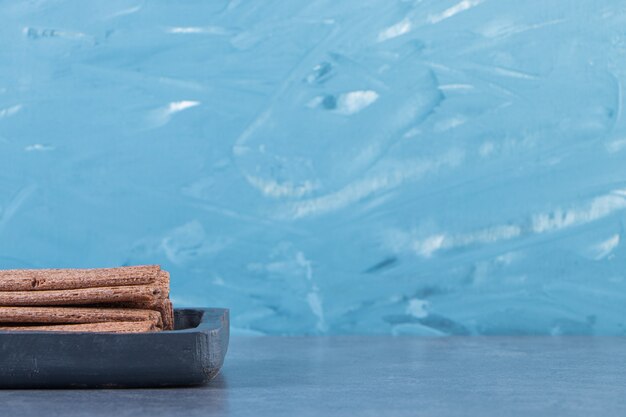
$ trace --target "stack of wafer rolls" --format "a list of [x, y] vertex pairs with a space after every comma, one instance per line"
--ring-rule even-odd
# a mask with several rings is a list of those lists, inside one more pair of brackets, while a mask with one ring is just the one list
[[78, 269], [0, 270], [0, 331], [39, 331], [135, 333], [174, 329], [173, 307], [169, 299], [170, 274], [156, 265], [147, 265], [112, 268]]

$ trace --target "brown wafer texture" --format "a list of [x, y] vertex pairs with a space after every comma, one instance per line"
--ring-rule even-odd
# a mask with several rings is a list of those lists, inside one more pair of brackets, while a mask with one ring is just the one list
[[161, 271], [160, 265], [145, 265], [141, 266], [134, 266], [111, 268], [81, 269], [58, 269], [0, 270], [0, 291], [31, 291], [77, 289], [85, 288], [151, 284], [155, 282]]
[[163, 291], [162, 287], [154, 285], [109, 287], [105, 287], [63, 290], [35, 291], [0, 291], [0, 306], [51, 306], [74, 305], [83, 305], [103, 303], [140, 302], [146, 305], [156, 304], [158, 300], [162, 298]]
[[0, 326], [0, 331], [38, 332], [91, 332], [114, 333], [137, 333], [152, 332], [158, 330], [152, 321], [123, 321], [121, 322], [91, 323], [87, 324], [54, 325], [36, 326]]
[[[174, 330], [174, 318], [173, 305], [169, 299], [157, 299], [149, 302], [133, 301], [119, 304], [118, 306], [127, 309], [149, 309], [158, 311], [162, 317], [163, 325], [163, 330]], [[116, 305], [108, 304], [105, 307], [113, 307]]]
[[125, 301], [119, 301], [116, 303], [112, 303], [105, 301], [103, 305], [100, 301], [93, 301], [99, 307], [109, 308], [116, 307], [135, 309], [144, 309], [155, 310], [159, 312], [162, 318], [164, 330], [174, 330], [174, 319], [173, 306], [169, 298], [170, 274], [166, 271], [160, 271], [155, 283], [161, 291], [152, 298], [135, 298]]
[[9, 323], [16, 324], [27, 323], [50, 324], [81, 324], [111, 322], [140, 322], [147, 321], [153, 323], [157, 328], [162, 329], [163, 325], [162, 317], [160, 312], [151, 310], [111, 308], [104, 309], [100, 308], [60, 307], [0, 307], [0, 323]]
[[[54, 327], [51, 331], [97, 331], [95, 325], [122, 323], [134, 323], [130, 332], [138, 331], [173, 330], [174, 326], [173, 307], [169, 299], [170, 275], [156, 264], [130, 267], [87, 269], [6, 270], [0, 272], [0, 325], [4, 322], [3, 328], [16, 331], [40, 331], [32, 328]], [[146, 330], [145, 323], [150, 323], [150, 329]], [[74, 326], [65, 330], [61, 326]], [[136, 323], [144, 323], [143, 328]]]

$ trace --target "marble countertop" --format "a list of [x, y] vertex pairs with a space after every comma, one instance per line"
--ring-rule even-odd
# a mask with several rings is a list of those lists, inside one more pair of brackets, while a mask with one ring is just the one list
[[32, 390], [0, 391], [1, 414], [9, 416], [114, 416], [118, 417], [199, 416], [459, 416], [476, 415], [511, 416], [544, 415], [557, 416], [622, 415], [626, 413], [626, 338], [594, 337], [461, 337], [435, 338], [356, 336], [335, 337], [234, 337], [222, 374], [206, 387], [181, 389], [107, 390]]

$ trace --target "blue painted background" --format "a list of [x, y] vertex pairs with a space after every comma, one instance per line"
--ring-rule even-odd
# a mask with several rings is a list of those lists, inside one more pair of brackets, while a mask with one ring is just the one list
[[51, 1], [0, 1], [0, 263], [3, 268], [109, 266], [123, 264], [160, 263], [172, 272], [175, 304], [231, 307], [236, 332], [293, 333], [493, 334], [497, 333], [626, 334], [626, 124], [622, 113], [626, 75], [626, 10], [620, 2], [477, 0], [369, 1]]

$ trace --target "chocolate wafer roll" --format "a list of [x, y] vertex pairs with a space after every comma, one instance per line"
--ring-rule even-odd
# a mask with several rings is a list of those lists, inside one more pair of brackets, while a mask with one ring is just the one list
[[174, 330], [174, 324], [175, 326], [174, 320], [173, 305], [169, 299], [164, 299], [157, 309], [162, 317], [163, 321], [163, 330]]
[[0, 270], [0, 291], [32, 291], [78, 289], [85, 288], [151, 284], [155, 282], [161, 270], [159, 265], [146, 265], [144, 266], [134, 266], [111, 268], [81, 269], [40, 269], [18, 270]]
[[100, 305], [97, 307], [116, 307], [128, 309], [147, 309], [154, 310], [160, 313], [163, 321], [163, 330], [174, 330], [174, 318], [173, 305], [169, 299], [158, 299], [147, 302], [141, 301], [126, 302], [118, 304], [110, 304]]
[[168, 297], [169, 296], [170, 276], [168, 271], [160, 271], [155, 284], [158, 285], [161, 291], [158, 297], [147, 301], [145, 300], [136, 300], [114, 304], [107, 304], [101, 306], [128, 308], [150, 309], [160, 312], [163, 322], [163, 330], [174, 330], [174, 319], [173, 306]]
[[24, 324], [28, 323], [45, 324], [81, 324], [107, 322], [131, 322], [148, 321], [154, 324], [157, 328], [162, 329], [163, 325], [161, 314], [157, 311], [138, 309], [102, 308], [60, 307], [32, 307], [0, 307], [0, 323]]
[[159, 286], [162, 290], [161, 295], [162, 298], [167, 298], [169, 297], [170, 287], [170, 276], [169, 272], [161, 270], [157, 275], [157, 276], [155, 280], [155, 284]]
[[118, 303], [127, 302], [142, 303], [145, 305], [156, 305], [163, 297], [163, 293], [168, 291], [160, 286], [152, 284], [153, 285], [89, 288], [65, 290], [33, 291], [0, 291], [0, 306], [51, 306], [74, 305], [84, 305], [106, 303]]
[[[162, 271], [158, 265], [113, 268], [83, 269], [0, 270], [0, 322], [3, 328], [9, 328], [16, 331], [47, 331], [48, 326], [53, 331], [100, 331], [91, 329], [103, 329], [104, 324], [113, 326], [117, 323], [126, 323], [133, 328], [128, 331], [147, 331], [144, 323], [150, 323], [150, 330], [172, 330], [174, 326], [173, 308], [169, 298], [170, 277], [168, 271]], [[106, 327], [113, 332], [117, 327]], [[136, 325], [144, 322], [143, 327]]]
[[34, 326], [4, 326], [0, 327], [0, 331], [31, 332], [91, 332], [114, 333], [135, 333], [152, 332], [157, 330], [153, 323], [148, 321], [139, 321], [137, 322], [116, 322], [100, 323], [82, 324], [60, 325]]

